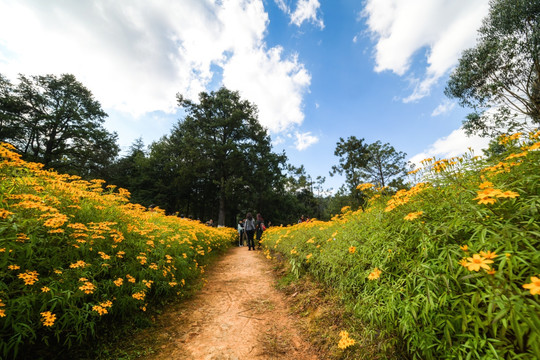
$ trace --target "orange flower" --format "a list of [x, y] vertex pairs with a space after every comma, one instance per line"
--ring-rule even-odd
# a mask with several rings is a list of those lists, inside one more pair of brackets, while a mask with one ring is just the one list
[[350, 246], [349, 249], [349, 253], [353, 254], [354, 252], [355, 254], [356, 248], [357, 247], [352, 246]]
[[464, 251], [468, 251], [468, 246], [466, 243], [465, 245], [461, 245], [460, 248], [460, 249]]
[[338, 344], [338, 346], [340, 349], [344, 349], [355, 344], [355, 340], [350, 338], [348, 332], [346, 331], [341, 331], [340, 334], [341, 339], [340, 340]]
[[41, 312], [43, 325], [49, 327], [53, 325], [56, 319], [56, 315], [51, 313], [50, 311], [44, 311], [46, 312]]
[[526, 284], [522, 285], [523, 288], [528, 289], [530, 290], [530, 294], [533, 295], [540, 295], [540, 278], [536, 277], [531, 277], [531, 283]]
[[28, 270], [24, 273], [18, 274], [18, 277], [23, 280], [24, 280], [26, 286], [27, 285], [32, 285], [36, 282], [38, 281], [38, 276], [39, 274], [35, 271], [28, 271]]
[[371, 280], [375, 280], [379, 278], [382, 272], [377, 268], [376, 268], [368, 275], [368, 279]]
[[96, 288], [96, 287], [93, 283], [89, 282], [85, 282], [82, 286], [79, 287], [80, 290], [87, 294], [92, 294]]

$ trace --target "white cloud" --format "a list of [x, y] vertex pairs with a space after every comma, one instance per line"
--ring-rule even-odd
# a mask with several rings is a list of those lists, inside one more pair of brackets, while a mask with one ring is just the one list
[[313, 24], [321, 29], [324, 29], [324, 23], [322, 19], [317, 14], [320, 7], [319, 0], [298, 0], [296, 4], [296, 8], [293, 13], [290, 7], [286, 4], [284, 0], [274, 0], [278, 7], [290, 17], [290, 23], [291, 23], [299, 27], [305, 22], [309, 22]]
[[318, 142], [319, 138], [315, 136], [311, 135], [311, 132], [307, 132], [301, 133], [297, 132], [295, 133], [296, 141], [296, 149], [300, 151], [307, 149], [310, 146]]
[[481, 150], [488, 147], [490, 139], [477, 136], [467, 136], [462, 128], [455, 130], [449, 135], [437, 140], [424, 151], [413, 156], [408, 160], [413, 163], [418, 167], [421, 166], [420, 161], [424, 159], [432, 157], [443, 158], [449, 158], [461, 155], [467, 152], [470, 147], [478, 155], [482, 154]]
[[302, 97], [310, 83], [310, 76], [302, 64], [299, 64], [295, 56], [285, 60], [282, 59], [282, 50], [279, 46], [266, 51], [261, 47], [257, 51], [241, 52], [235, 53], [223, 67], [223, 82], [229, 88], [239, 90], [243, 97], [258, 105], [260, 123], [274, 133], [284, 131], [295, 125], [299, 125], [303, 122], [304, 116], [302, 109]]
[[[215, 70], [222, 70], [225, 85], [246, 95], [259, 106], [261, 122], [271, 130], [278, 131], [301, 124], [304, 118], [302, 100], [310, 85], [310, 75], [295, 56], [285, 57], [281, 48], [267, 48], [264, 39], [269, 21], [262, 0], [233, 0], [211, 1], [191, 0], [173, 1], [141, 0], [119, 1], [98, 0], [90, 1], [74, 1], [0, 0], [0, 72], [13, 79], [18, 75], [73, 73], [94, 95], [104, 108], [125, 112], [137, 117], [158, 110], [172, 113], [176, 111], [176, 92], [196, 100], [198, 93], [209, 89], [210, 84], [218, 80]], [[240, 76], [235, 81], [231, 78], [242, 73], [240, 66], [245, 73], [255, 77]]]
[[447, 99], [446, 99], [434, 109], [431, 115], [433, 117], [435, 117], [449, 112], [454, 108], [456, 103], [451, 101]]
[[291, 22], [299, 27], [304, 21], [308, 21], [323, 29], [324, 25], [323, 20], [318, 18], [317, 14], [317, 10], [320, 8], [320, 4], [318, 0], [300, 0], [297, 2], [297, 6], [295, 10], [291, 15]]
[[[464, 49], [474, 46], [477, 32], [482, 20], [488, 14], [488, 0], [471, 1], [467, 0], [411, 0], [407, 1], [393, 0], [367, 0], [363, 14], [370, 32], [376, 42], [374, 51], [375, 63], [375, 71], [379, 72], [389, 70], [400, 76], [408, 74], [416, 77], [416, 85], [412, 94], [405, 98], [404, 102], [415, 101], [429, 94], [431, 87], [456, 64], [461, 53]], [[427, 64], [426, 68], [422, 70], [423, 74], [410, 74], [412, 63], [412, 57], [420, 50], [426, 50], [425, 60]]]

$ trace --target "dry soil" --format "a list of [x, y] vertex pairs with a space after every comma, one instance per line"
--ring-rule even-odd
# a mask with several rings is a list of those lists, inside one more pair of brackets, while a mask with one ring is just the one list
[[247, 247], [237, 247], [228, 251], [206, 274], [206, 285], [195, 296], [178, 306], [167, 311], [159, 317], [158, 351], [145, 359], [193, 359], [198, 360], [291, 359], [310, 360], [318, 358], [314, 351], [302, 337], [294, 317], [290, 315], [287, 300], [274, 286], [276, 279], [272, 271], [272, 265], [263, 256], [260, 251], [248, 251]]

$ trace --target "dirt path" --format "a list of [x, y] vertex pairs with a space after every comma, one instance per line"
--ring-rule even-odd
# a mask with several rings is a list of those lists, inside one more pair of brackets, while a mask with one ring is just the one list
[[318, 359], [309, 345], [302, 339], [293, 319], [288, 313], [287, 302], [284, 296], [273, 287], [275, 281], [270, 264], [263, 257], [260, 251], [250, 251], [245, 247], [236, 248], [229, 251], [207, 274], [207, 284], [195, 297], [159, 317], [158, 324], [162, 327], [158, 337], [161, 345], [159, 351], [146, 359], [193, 359], [197, 360], [254, 359]]

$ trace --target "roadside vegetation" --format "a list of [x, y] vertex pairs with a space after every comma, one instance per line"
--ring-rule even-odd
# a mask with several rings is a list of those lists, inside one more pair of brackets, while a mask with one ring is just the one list
[[[370, 199], [366, 210], [351, 211], [347, 207], [329, 222], [315, 220], [287, 227], [271, 227], [262, 238], [267, 257], [285, 257], [289, 263], [291, 273], [299, 279], [309, 275], [336, 291], [348, 309], [354, 314], [356, 326], [341, 330], [338, 346], [348, 358], [373, 358], [386, 353], [388, 358], [441, 359], [536, 359], [540, 358], [540, 193], [540, 131], [527, 136], [518, 134], [498, 138], [504, 152], [487, 160], [471, 154], [451, 159], [425, 159], [423, 168], [415, 170], [416, 184], [409, 189], [390, 194], [370, 184], [362, 184], [357, 187]], [[375, 348], [381, 352], [365, 351]]]
[[9, 358], [31, 354], [35, 356], [45, 347], [65, 350], [90, 340], [99, 334], [124, 323], [135, 323], [144, 312], [168, 300], [184, 296], [203, 272], [205, 267], [213, 256], [230, 246], [236, 235], [234, 229], [206, 227], [199, 222], [166, 215], [159, 209], [149, 211], [144, 207], [129, 202], [129, 194], [126, 190], [104, 185], [102, 180], [84, 181], [77, 176], [63, 175], [42, 169], [44, 165], [23, 161], [8, 144], [3, 144], [0, 148], [0, 318], [0, 357]]

